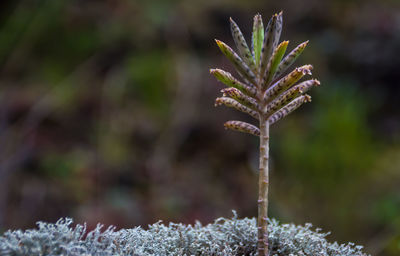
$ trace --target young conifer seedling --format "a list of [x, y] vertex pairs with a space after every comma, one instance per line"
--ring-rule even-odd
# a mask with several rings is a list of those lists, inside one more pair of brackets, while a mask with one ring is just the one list
[[304, 93], [312, 87], [320, 84], [319, 80], [313, 79], [297, 83], [304, 75], [311, 75], [312, 65], [306, 65], [296, 68], [290, 73], [285, 75], [285, 71], [292, 65], [305, 48], [308, 41], [300, 44], [284, 57], [288, 45], [288, 41], [279, 42], [282, 26], [282, 12], [271, 17], [265, 30], [263, 24], [261, 15], [257, 14], [254, 18], [251, 49], [249, 48], [243, 35], [236, 23], [230, 18], [231, 31], [237, 49], [237, 53], [224, 43], [219, 40], [215, 40], [223, 54], [231, 61], [241, 78], [241, 82], [229, 73], [220, 69], [211, 69], [210, 71], [217, 79], [228, 87], [222, 90], [222, 97], [216, 98], [215, 105], [226, 105], [248, 114], [259, 121], [258, 127], [242, 121], [227, 121], [224, 125], [226, 129], [248, 133], [259, 137], [260, 141], [259, 178], [258, 216], [257, 220], [258, 236], [257, 250], [259, 255], [269, 255], [267, 222], [268, 212], [268, 197], [269, 175], [268, 167], [269, 153], [269, 127], [286, 116], [306, 102], [311, 101], [311, 97]]

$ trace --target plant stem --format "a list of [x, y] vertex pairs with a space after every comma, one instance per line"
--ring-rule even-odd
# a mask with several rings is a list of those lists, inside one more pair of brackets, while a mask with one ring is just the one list
[[258, 219], [257, 223], [258, 227], [258, 243], [257, 247], [259, 256], [269, 256], [268, 241], [268, 232], [267, 228], [268, 224], [268, 197], [269, 175], [268, 165], [269, 151], [269, 125], [268, 120], [260, 115], [260, 139], [259, 174], [259, 186], [258, 209]]

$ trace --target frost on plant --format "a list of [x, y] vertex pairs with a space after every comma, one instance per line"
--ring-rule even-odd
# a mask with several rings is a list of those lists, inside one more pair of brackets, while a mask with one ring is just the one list
[[311, 75], [312, 65], [306, 65], [296, 68], [288, 74], [284, 73], [295, 61], [307, 46], [308, 41], [300, 44], [285, 56], [289, 41], [279, 42], [283, 22], [281, 13], [272, 16], [264, 30], [261, 15], [257, 14], [254, 18], [252, 35], [250, 48], [237, 24], [230, 18], [230, 26], [237, 52], [223, 42], [217, 40], [215, 41], [222, 52], [232, 63], [241, 79], [238, 79], [228, 72], [218, 69], [209, 70], [217, 79], [229, 87], [222, 90], [222, 97], [216, 98], [215, 106], [224, 105], [233, 108], [249, 115], [258, 121], [258, 126], [240, 121], [227, 121], [224, 128], [251, 134], [259, 137], [260, 141], [259, 180], [258, 215], [258, 247], [259, 255], [269, 255], [268, 248], [272, 247], [268, 243], [268, 198], [269, 176], [268, 168], [269, 152], [269, 127], [300, 107], [303, 103], [311, 101], [311, 97], [305, 93], [311, 88], [320, 84], [319, 80], [313, 79], [297, 83], [306, 75]]
[[[149, 226], [147, 230], [140, 227], [129, 229], [123, 229], [116, 231], [114, 227], [105, 228], [100, 224], [93, 230], [87, 233], [86, 225], [73, 225], [72, 218], [61, 219], [54, 224], [38, 222], [38, 228], [24, 231], [19, 230], [6, 232], [0, 239], [0, 256], [38, 256], [42, 255], [89, 256], [107, 256], [111, 255], [120, 256], [126, 255], [143, 256], [181, 256], [185, 255], [222, 256], [257, 255], [257, 236], [256, 219], [238, 219], [236, 213], [232, 219], [220, 218], [213, 223], [204, 226], [198, 222], [194, 225], [187, 225], [171, 223], [166, 225], [159, 222]], [[279, 224], [276, 220], [271, 220], [268, 226], [271, 250], [269, 255], [278, 256], [300, 255], [315, 256], [367, 256], [361, 251], [362, 247], [353, 244], [339, 245], [335, 243], [329, 243], [325, 238], [328, 234], [312, 230], [310, 224], [303, 226], [298, 226], [291, 224]]]

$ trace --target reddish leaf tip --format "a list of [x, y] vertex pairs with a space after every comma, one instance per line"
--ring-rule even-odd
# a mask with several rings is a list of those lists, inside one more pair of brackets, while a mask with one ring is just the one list
[[258, 22], [262, 22], [262, 16], [258, 13], [254, 16], [253, 20]]
[[312, 74], [311, 71], [313, 70], [313, 66], [311, 65], [303, 65], [305, 66], [297, 67], [296, 70], [298, 72], [300, 72], [304, 74], [304, 75], [306, 74], [310, 75]]

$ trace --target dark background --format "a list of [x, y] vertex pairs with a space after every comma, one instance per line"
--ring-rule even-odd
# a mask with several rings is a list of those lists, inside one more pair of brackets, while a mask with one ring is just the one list
[[311, 41], [296, 65], [314, 64], [313, 76], [321, 81], [321, 87], [311, 90], [313, 101], [271, 128], [271, 156], [270, 216], [283, 222], [310, 223], [332, 233], [329, 240], [352, 241], [366, 246], [366, 251], [374, 255], [389, 256], [400, 254], [400, 57], [400, 2], [396, 0], [322, 0], [240, 1], [214, 0], [191, 1], [143, 0], [98, 1], [4, 0], [0, 2], [0, 230], [33, 227], [38, 220], [55, 221], [62, 216], [71, 216], [78, 222], [87, 222], [91, 227], [98, 222], [115, 225], [119, 228], [150, 224], [159, 220], [192, 223], [196, 220], [207, 223], [220, 216], [231, 217], [231, 210], [236, 209], [241, 217], [257, 215], [257, 186], [258, 142], [255, 137], [224, 130], [222, 123], [230, 119], [249, 120], [245, 115], [227, 108], [213, 108], [214, 99], [222, 87], [208, 72], [209, 68], [233, 69], [214, 43], [215, 37], [233, 46], [228, 21], [232, 16], [249, 40], [254, 13], [262, 13], [264, 24], [274, 12], [284, 10], [284, 27], [281, 40], [290, 40], [289, 51], [305, 40]]

